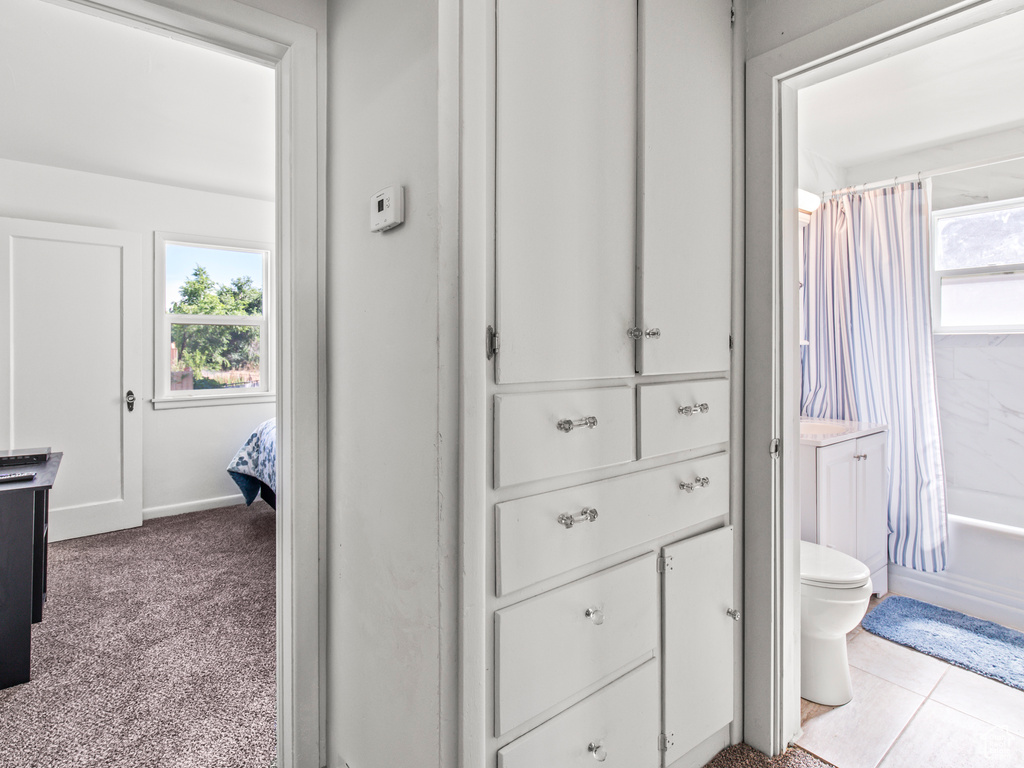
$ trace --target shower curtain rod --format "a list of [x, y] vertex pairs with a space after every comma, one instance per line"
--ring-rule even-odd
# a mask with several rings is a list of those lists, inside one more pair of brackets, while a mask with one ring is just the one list
[[862, 192], [914, 181], [921, 181], [935, 177], [1024, 159], [1024, 155], [1017, 154], [981, 162], [966, 163], [925, 172], [914, 173], [879, 181], [849, 186], [820, 194], [822, 203], [840, 194]]

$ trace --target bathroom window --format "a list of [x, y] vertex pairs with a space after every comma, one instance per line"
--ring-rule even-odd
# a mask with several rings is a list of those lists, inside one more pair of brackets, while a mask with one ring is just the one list
[[1024, 331], [1024, 198], [937, 211], [932, 214], [932, 252], [933, 260], [932, 304], [934, 332], [993, 332]]

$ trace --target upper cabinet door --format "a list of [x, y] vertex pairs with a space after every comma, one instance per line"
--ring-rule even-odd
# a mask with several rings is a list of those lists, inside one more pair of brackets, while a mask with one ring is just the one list
[[729, 0], [641, 0], [641, 80], [640, 213], [638, 326], [649, 333], [638, 344], [638, 370], [644, 374], [725, 371], [731, 366], [729, 353], [732, 244], [732, 126], [731, 103], [732, 36]]
[[496, 319], [501, 345], [496, 364], [496, 380], [501, 383], [626, 377], [634, 374], [634, 343], [627, 333], [634, 324], [636, 219], [636, 130], [637, 0], [497, 0], [496, 113]]

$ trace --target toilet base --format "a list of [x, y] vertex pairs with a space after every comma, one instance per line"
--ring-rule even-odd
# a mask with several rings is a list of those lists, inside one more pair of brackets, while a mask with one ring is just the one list
[[841, 706], [852, 700], [853, 693], [847, 653], [847, 641], [845, 635], [831, 638], [821, 638], [802, 635], [801, 640], [801, 697], [810, 701], [827, 706]]

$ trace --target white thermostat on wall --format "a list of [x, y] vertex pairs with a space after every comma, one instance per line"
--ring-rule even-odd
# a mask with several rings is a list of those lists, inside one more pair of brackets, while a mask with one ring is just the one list
[[404, 219], [404, 186], [391, 186], [377, 192], [371, 199], [370, 224], [372, 232], [386, 231], [403, 223]]

